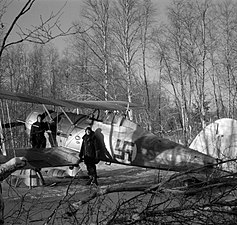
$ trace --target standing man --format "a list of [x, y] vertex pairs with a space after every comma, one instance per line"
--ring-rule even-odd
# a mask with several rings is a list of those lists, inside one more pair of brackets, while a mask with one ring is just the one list
[[37, 120], [36, 122], [32, 124], [30, 135], [30, 141], [32, 145], [33, 148], [45, 148], [46, 146], [46, 139], [45, 134], [44, 134], [47, 129], [47, 127], [46, 123], [42, 122], [42, 116], [40, 115], [37, 116]]
[[82, 161], [84, 160], [84, 162], [87, 168], [88, 174], [90, 178], [88, 182], [87, 181], [87, 185], [93, 184], [98, 185], [97, 178], [96, 164], [99, 162], [99, 154], [98, 141], [95, 135], [94, 131], [92, 131], [91, 127], [87, 127], [85, 130], [85, 135], [83, 136], [83, 140], [80, 153], [79, 152], [79, 156]]

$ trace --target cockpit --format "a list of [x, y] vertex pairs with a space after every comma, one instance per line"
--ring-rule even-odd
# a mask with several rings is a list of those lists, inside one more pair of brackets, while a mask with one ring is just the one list
[[105, 116], [103, 121], [105, 122], [103, 123], [110, 124], [117, 124], [121, 119], [121, 115], [118, 114], [113, 112], [108, 112]]
[[117, 112], [109, 112], [109, 113], [105, 115], [103, 122], [106, 124], [110, 125], [123, 126], [134, 126], [130, 124], [133, 124], [133, 122], [127, 119], [125, 115]]

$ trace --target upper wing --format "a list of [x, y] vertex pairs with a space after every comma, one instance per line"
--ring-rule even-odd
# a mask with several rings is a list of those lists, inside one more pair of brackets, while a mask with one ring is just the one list
[[[77, 166], [79, 163], [79, 156], [78, 152], [67, 148], [61, 147], [52, 147], [54, 148], [36, 149], [16, 149], [15, 152], [15, 156], [18, 157], [24, 157], [26, 158], [29, 165], [23, 169], [32, 168], [45, 168], [50, 167], [71, 166]], [[0, 158], [0, 163], [4, 163], [5, 161], [10, 159], [8, 159]]]
[[129, 107], [130, 108], [141, 108], [141, 107], [133, 103], [129, 103], [124, 101], [78, 101], [62, 100], [56, 99], [46, 98], [30, 95], [18, 93], [15, 93], [3, 90], [0, 90], [0, 98], [5, 99], [32, 103], [49, 105], [62, 106], [62, 107], [75, 108], [81, 107], [85, 108], [89, 108], [105, 110], [125, 110]]
[[33, 103], [42, 104], [50, 105], [63, 106], [63, 104], [59, 102], [54, 102], [47, 98], [43, 98], [35, 96], [18, 93], [15, 93], [3, 90], [0, 90], [0, 98], [5, 99], [13, 100], [18, 101]]

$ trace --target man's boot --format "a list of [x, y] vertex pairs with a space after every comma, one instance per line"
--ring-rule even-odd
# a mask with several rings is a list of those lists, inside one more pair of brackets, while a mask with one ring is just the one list
[[97, 177], [93, 177], [93, 180], [92, 178], [91, 184], [96, 184], [94, 185], [98, 186]]
[[87, 181], [86, 185], [91, 185], [91, 184], [93, 180], [93, 176], [89, 176], [89, 180]]

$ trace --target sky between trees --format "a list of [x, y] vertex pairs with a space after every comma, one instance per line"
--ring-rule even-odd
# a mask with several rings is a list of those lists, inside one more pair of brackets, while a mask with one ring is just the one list
[[[63, 8], [61, 17], [60, 22], [64, 29], [71, 26], [73, 22], [77, 21], [80, 17], [80, 12], [82, 8], [83, 0], [37, 0], [33, 6], [29, 13], [19, 20], [19, 25], [26, 28], [30, 28], [33, 25], [38, 25], [40, 20], [41, 14], [45, 18], [49, 17], [50, 14], [59, 10]], [[9, 25], [13, 20], [17, 14], [21, 9], [26, 1], [20, 0], [21, 1], [16, 0], [11, 3], [10, 8], [9, 6], [7, 12], [2, 19]], [[160, 20], [166, 19], [165, 11], [166, 13], [166, 7], [170, 4], [171, 0], [154, 0], [152, 1], [157, 9], [157, 17]], [[67, 44], [67, 40], [60, 37], [52, 41], [60, 52], [61, 54]], [[9, 41], [16, 39], [17, 35], [17, 28], [12, 33]]]

